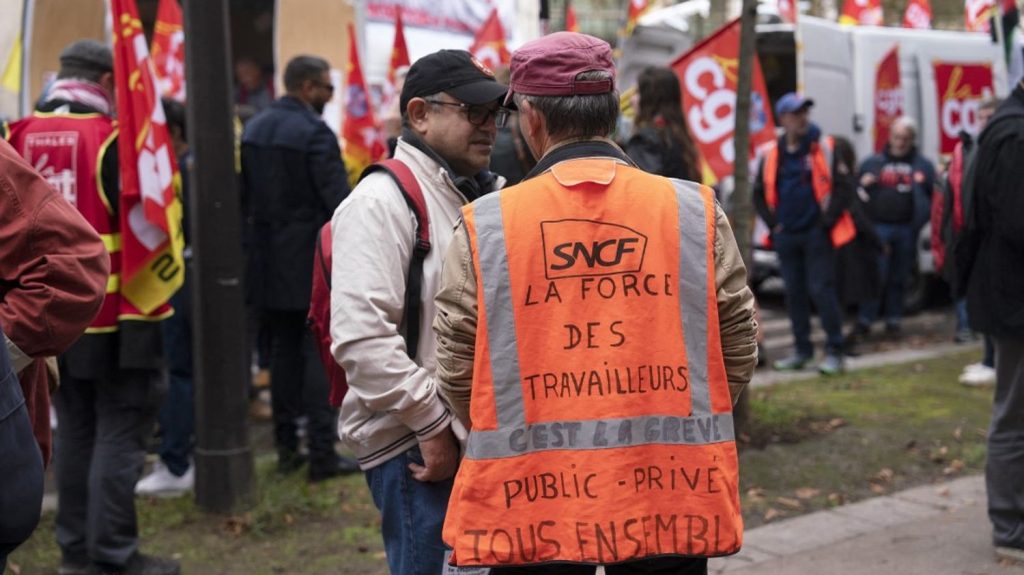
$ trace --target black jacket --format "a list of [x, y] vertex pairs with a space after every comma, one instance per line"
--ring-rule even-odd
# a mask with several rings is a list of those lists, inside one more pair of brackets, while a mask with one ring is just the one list
[[1024, 86], [1018, 85], [997, 111], [979, 138], [973, 187], [976, 200], [976, 207], [956, 251], [958, 272], [963, 271], [967, 280], [968, 311], [972, 328], [990, 335], [1018, 339], [1024, 338]]
[[259, 309], [301, 311], [309, 308], [315, 243], [319, 230], [350, 191], [345, 168], [336, 136], [313, 110], [297, 99], [285, 95], [247, 123], [242, 137], [243, 207], [245, 218], [247, 268], [246, 275], [248, 303]]
[[643, 170], [650, 173], [666, 177], [701, 182], [700, 166], [689, 165], [684, 156], [682, 144], [675, 137], [670, 137], [667, 143], [662, 139], [657, 130], [651, 127], [646, 127], [637, 131], [630, 139], [625, 148], [627, 155]]

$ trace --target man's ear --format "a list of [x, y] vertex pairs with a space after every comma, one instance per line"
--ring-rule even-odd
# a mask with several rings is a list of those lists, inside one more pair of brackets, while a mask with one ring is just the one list
[[104, 72], [100, 77], [99, 85], [109, 92], [111, 96], [115, 95], [116, 88], [114, 74], [113, 72]]
[[406, 115], [409, 127], [413, 128], [417, 132], [423, 132], [426, 127], [427, 118], [430, 104], [425, 100], [421, 98], [412, 98], [407, 104], [406, 111]]

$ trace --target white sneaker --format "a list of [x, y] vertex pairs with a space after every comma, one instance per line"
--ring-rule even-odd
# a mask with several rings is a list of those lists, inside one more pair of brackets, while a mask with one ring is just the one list
[[969, 371], [965, 371], [959, 378], [960, 383], [967, 386], [978, 387], [994, 385], [996, 382], [996, 369], [984, 366]]
[[965, 366], [963, 372], [966, 373], [979, 370], [990, 369], [981, 362], [976, 362], [978, 363], [973, 363]]
[[160, 461], [156, 461], [152, 472], [137, 483], [135, 493], [139, 495], [166, 497], [180, 496], [193, 490], [195, 478], [194, 473], [194, 465], [190, 465], [186, 473], [179, 477], [170, 472], [168, 468]]

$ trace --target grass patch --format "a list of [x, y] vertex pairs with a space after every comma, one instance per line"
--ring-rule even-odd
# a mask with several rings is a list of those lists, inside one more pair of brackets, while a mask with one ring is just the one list
[[966, 352], [934, 360], [851, 373], [838, 377], [791, 383], [752, 391], [750, 442], [740, 453], [741, 492], [745, 522], [748, 528], [774, 520], [983, 470], [985, 455], [985, 440], [992, 402], [992, 389], [967, 388], [955, 381], [963, 366], [975, 359], [976, 352]]
[[[198, 509], [190, 497], [172, 499], [138, 498], [137, 505], [143, 553], [178, 558], [187, 574], [259, 575], [340, 573], [344, 574], [383, 575], [387, 573], [380, 533], [379, 515], [371, 500], [362, 473], [313, 485], [306, 483], [304, 472], [282, 477], [275, 472], [275, 455], [263, 455], [256, 460], [257, 501], [250, 510], [235, 516], [209, 515]], [[57, 572], [60, 556], [54, 537], [54, 514], [46, 514], [33, 537], [9, 559], [22, 575], [51, 575]]]
[[[751, 391], [752, 426], [740, 452], [741, 495], [747, 528], [776, 520], [984, 469], [985, 437], [991, 409], [992, 389], [966, 388], [955, 381], [963, 366], [975, 359], [976, 352], [967, 352], [925, 362], [852, 373], [845, 376], [785, 384]], [[181, 559], [184, 573], [225, 575], [332, 574], [384, 575], [387, 571], [380, 534], [380, 520], [361, 474], [310, 486], [301, 472], [283, 477], [276, 474], [273, 453], [257, 458], [257, 502], [248, 512], [232, 517], [205, 514], [196, 508], [191, 498], [138, 500], [143, 552]], [[52, 514], [47, 515], [32, 539], [10, 558], [23, 575], [54, 575], [59, 561]]]

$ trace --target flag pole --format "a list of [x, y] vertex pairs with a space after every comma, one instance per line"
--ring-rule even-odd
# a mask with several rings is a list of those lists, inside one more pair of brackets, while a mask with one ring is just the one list
[[240, 203], [235, 165], [235, 143], [230, 83], [230, 36], [227, 0], [186, 0], [184, 5], [188, 96], [187, 119], [194, 162], [190, 200], [191, 242], [194, 253], [192, 291], [194, 302], [193, 346], [195, 362], [196, 464], [196, 502], [206, 512], [231, 513], [253, 502], [253, 462], [248, 430], [248, 384], [249, 370], [243, 301]]

